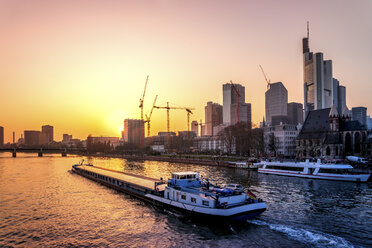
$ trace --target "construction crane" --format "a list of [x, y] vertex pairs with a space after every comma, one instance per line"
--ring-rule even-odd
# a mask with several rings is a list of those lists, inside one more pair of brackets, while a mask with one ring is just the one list
[[169, 106], [169, 102], [167, 102], [167, 106], [154, 106], [154, 108], [161, 109], [166, 109], [167, 111], [167, 124], [168, 142], [168, 152], [170, 149], [170, 110], [173, 109], [186, 110], [187, 114], [187, 120], [188, 130], [189, 132], [190, 126], [189, 122], [190, 120], [190, 114], [192, 114], [192, 111], [190, 110], [194, 110], [194, 108], [182, 107], [171, 107]]
[[148, 82], [148, 80], [149, 76], [147, 74], [147, 76], [144, 89], [142, 98], [140, 99], [140, 103], [139, 107], [141, 110], [141, 120], [145, 120], [143, 118], [143, 112], [144, 100], [147, 86]]
[[[217, 122], [218, 121], [214, 121], [204, 122], [204, 124], [200, 118], [200, 122], [195, 124], [195, 126], [200, 126], [200, 136], [202, 136], [201, 129], [202, 131], [202, 126], [210, 123], [215, 124], [222, 124]], [[213, 132], [212, 133], [213, 135]]]
[[233, 83], [231, 79], [230, 82], [233, 88], [237, 95], [237, 123], [240, 123], [240, 98], [241, 96], [238, 90], [234, 84]]
[[155, 105], [158, 95], [156, 95], [154, 100], [153, 105], [148, 116], [147, 115], [146, 113], [145, 116], [146, 120], [143, 122], [147, 123], [147, 130], [148, 134], [147, 137], [151, 136], [150, 135], [150, 123], [153, 110], [155, 106]]
[[270, 81], [271, 80], [268, 80], [264, 71], [261, 65], [258, 66], [260, 67], [264, 77], [267, 83], [267, 89], [269, 89], [271, 84]]

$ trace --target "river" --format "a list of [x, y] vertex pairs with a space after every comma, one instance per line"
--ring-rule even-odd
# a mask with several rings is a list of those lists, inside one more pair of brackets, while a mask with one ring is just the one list
[[[0, 153], [0, 247], [192, 247], [372, 247], [372, 184], [363, 184], [304, 179], [281, 176], [259, 174], [255, 171], [241, 169], [147, 161], [142, 162], [113, 158], [91, 158], [76, 156], [45, 155], [40, 158], [35, 154], [17, 153], [17, 158], [12, 158], [10, 153]], [[267, 202], [267, 210], [257, 218], [241, 225], [214, 225], [196, 222], [168, 211], [162, 211], [140, 201], [70, 172], [71, 166], [83, 158], [94, 165], [157, 178], [168, 178], [172, 171], [196, 171], [218, 183], [236, 182], [241, 184]]]

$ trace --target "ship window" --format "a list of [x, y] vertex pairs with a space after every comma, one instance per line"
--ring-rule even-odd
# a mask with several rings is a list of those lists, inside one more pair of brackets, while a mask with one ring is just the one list
[[209, 206], [209, 201], [203, 200], [202, 203], [204, 206]]
[[191, 197], [191, 202], [196, 203], [196, 198]]
[[186, 195], [181, 195], [181, 199], [184, 200], [186, 200]]

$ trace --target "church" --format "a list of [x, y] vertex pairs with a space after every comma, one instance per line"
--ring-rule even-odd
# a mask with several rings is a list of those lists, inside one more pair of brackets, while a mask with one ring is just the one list
[[313, 158], [325, 158], [329, 159], [344, 158], [344, 156], [352, 155], [357, 156], [371, 156], [371, 142], [368, 138], [368, 133], [366, 127], [361, 125], [359, 121], [355, 120], [351, 120], [351, 114], [347, 107], [345, 107], [340, 115], [335, 105], [332, 105], [332, 107], [318, 110], [309, 111], [307, 115], [304, 123], [296, 141], [296, 151], [298, 159]]

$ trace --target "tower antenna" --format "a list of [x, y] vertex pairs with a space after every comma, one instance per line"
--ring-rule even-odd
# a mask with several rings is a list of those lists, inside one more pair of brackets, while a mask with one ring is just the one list
[[309, 38], [309, 21], [307, 21], [307, 38]]

